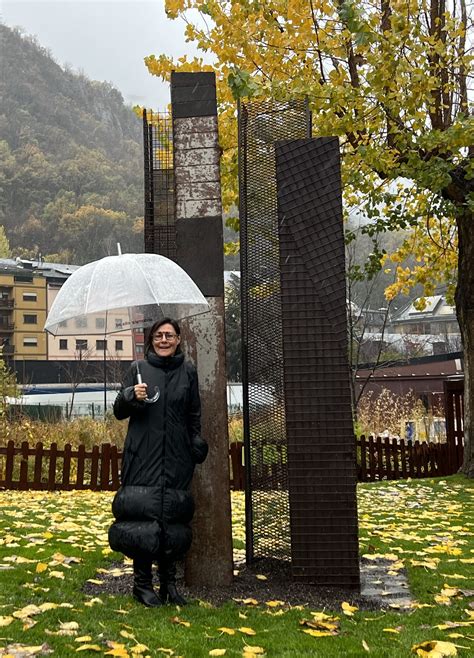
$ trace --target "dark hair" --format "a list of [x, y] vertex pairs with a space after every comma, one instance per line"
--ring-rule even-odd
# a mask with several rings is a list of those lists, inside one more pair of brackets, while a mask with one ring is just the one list
[[[150, 350], [154, 352], [153, 345], [153, 336], [159, 327], [165, 324], [171, 324], [177, 336], [180, 336], [181, 332], [180, 327], [177, 321], [171, 318], [164, 318], [154, 323], [154, 324], [149, 331], [145, 342], [144, 349], [145, 357]], [[176, 350], [176, 354], [178, 354], [182, 351], [179, 343]]]

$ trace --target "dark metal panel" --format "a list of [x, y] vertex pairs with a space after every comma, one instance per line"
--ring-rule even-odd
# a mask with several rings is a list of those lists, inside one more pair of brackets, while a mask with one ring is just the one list
[[179, 264], [191, 277], [206, 297], [216, 297], [224, 294], [223, 274], [223, 240], [222, 217], [202, 217], [193, 218], [179, 219], [176, 224], [177, 253], [179, 254]]
[[344, 263], [339, 147], [336, 137], [279, 142], [276, 146], [276, 173], [278, 192], [279, 244], [280, 249], [284, 376], [286, 407], [286, 430], [288, 446], [288, 472], [293, 576], [297, 580], [322, 585], [359, 588], [359, 579], [355, 444], [352, 422], [347, 351]]
[[215, 76], [213, 72], [205, 73], [187, 73], [173, 72], [171, 75], [171, 99], [174, 118], [184, 118], [206, 116], [217, 116]]

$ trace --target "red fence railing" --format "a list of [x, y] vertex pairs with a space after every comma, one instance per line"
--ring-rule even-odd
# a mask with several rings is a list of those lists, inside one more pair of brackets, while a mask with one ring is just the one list
[[[23, 490], [66, 490], [79, 489], [102, 490], [116, 490], [120, 484], [120, 471], [122, 454], [115, 445], [102, 444], [89, 450], [83, 445], [74, 448], [67, 443], [61, 450], [54, 443], [48, 448], [39, 442], [33, 447], [25, 441], [18, 447], [10, 440], [7, 445], [0, 448], [0, 488]], [[357, 479], [362, 482], [443, 476], [456, 473], [462, 463], [462, 444], [423, 442], [384, 437], [361, 437], [356, 441], [357, 451]], [[229, 445], [230, 487], [239, 491], [245, 489], [245, 469], [243, 457], [243, 443], [234, 442]], [[267, 461], [268, 472], [279, 471], [277, 461], [286, 462], [286, 450], [268, 450], [261, 458]], [[281, 488], [284, 483], [274, 480], [274, 488]]]

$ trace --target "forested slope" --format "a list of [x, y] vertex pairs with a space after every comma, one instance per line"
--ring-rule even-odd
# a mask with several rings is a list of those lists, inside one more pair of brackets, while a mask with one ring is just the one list
[[124, 251], [143, 251], [143, 169], [141, 123], [130, 108], [125, 106], [121, 94], [108, 83], [90, 81], [84, 76], [61, 68], [36, 41], [0, 24], [0, 53], [2, 62], [0, 68], [0, 219], [10, 243], [12, 254], [34, 256], [40, 253], [55, 260], [79, 264], [116, 252], [115, 242], [120, 241]]

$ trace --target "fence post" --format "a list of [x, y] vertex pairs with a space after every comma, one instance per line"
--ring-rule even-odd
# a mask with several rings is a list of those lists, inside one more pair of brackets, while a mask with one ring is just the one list
[[57, 449], [57, 445], [54, 441], [51, 445], [49, 453], [50, 453], [50, 458], [48, 478], [48, 490], [55, 490], [56, 486], [56, 473]]
[[23, 441], [21, 444], [21, 458], [20, 467], [19, 484], [18, 488], [21, 490], [28, 490], [28, 458], [29, 446], [27, 441]]
[[8, 490], [8, 488], [12, 488], [12, 484], [14, 464], [15, 448], [13, 440], [9, 440], [7, 446], [6, 456], [5, 475], [5, 486]]
[[35, 450], [34, 473], [33, 489], [41, 489], [42, 479], [43, 456], [44, 452], [43, 446], [42, 442], [37, 442]]
[[361, 435], [359, 441], [357, 441], [355, 445], [360, 446], [360, 480], [363, 482], [367, 481], [367, 466], [366, 462], [367, 456], [366, 443], [366, 439], [365, 435]]

